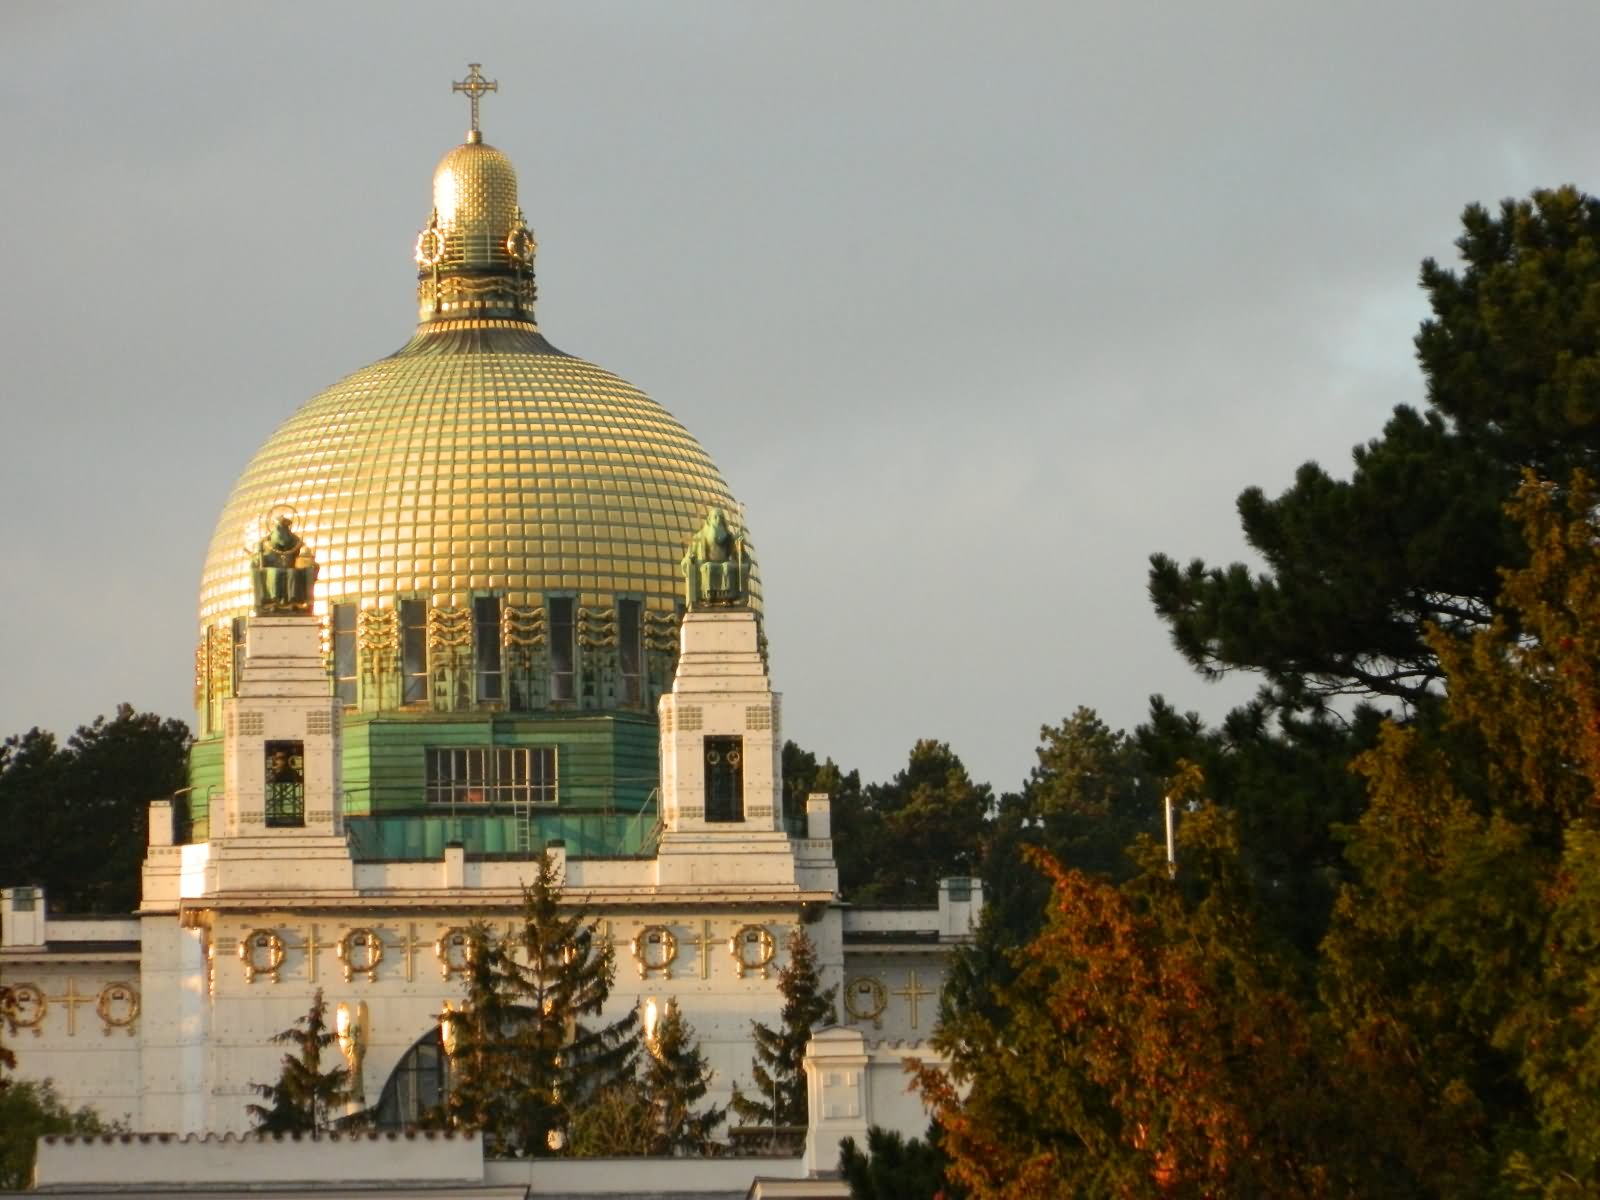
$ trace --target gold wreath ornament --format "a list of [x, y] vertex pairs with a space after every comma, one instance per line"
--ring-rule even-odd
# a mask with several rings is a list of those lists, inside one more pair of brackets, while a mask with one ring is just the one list
[[445, 930], [435, 942], [434, 951], [441, 968], [442, 977], [447, 980], [454, 974], [465, 974], [470, 964], [472, 951], [470, 930], [462, 926], [453, 926]]
[[747, 924], [739, 928], [729, 939], [728, 949], [735, 962], [738, 977], [743, 978], [749, 972], [759, 970], [762, 978], [767, 978], [776, 947], [774, 938], [768, 929], [761, 925]]
[[16, 1027], [29, 1029], [35, 1037], [41, 1036], [41, 1026], [47, 1011], [49, 1002], [44, 992], [36, 985], [29, 983], [21, 983], [10, 988], [10, 999], [7, 1008], [7, 1014]]
[[369, 982], [375, 980], [375, 972], [384, 955], [384, 944], [377, 931], [364, 927], [350, 929], [339, 941], [336, 948], [346, 982], [350, 982], [355, 974], [363, 975]]
[[871, 976], [857, 976], [847, 982], [844, 994], [845, 1007], [850, 1016], [857, 1020], [870, 1020], [875, 1028], [881, 1028], [881, 1017], [887, 1006], [887, 989], [881, 981]]
[[124, 982], [108, 983], [100, 992], [96, 1004], [96, 1010], [104, 1024], [103, 1035], [110, 1036], [113, 1028], [123, 1028], [130, 1037], [134, 1035], [133, 1027], [140, 1013], [141, 1003], [139, 991], [131, 984]]
[[272, 930], [258, 929], [248, 934], [238, 945], [237, 954], [243, 966], [246, 982], [253, 983], [258, 974], [268, 974], [274, 984], [280, 981], [280, 970], [286, 954], [286, 946], [282, 937]]
[[630, 942], [630, 948], [641, 980], [654, 972], [661, 972], [665, 978], [671, 979], [671, 968], [678, 955], [678, 939], [666, 925], [649, 925], [641, 929]]

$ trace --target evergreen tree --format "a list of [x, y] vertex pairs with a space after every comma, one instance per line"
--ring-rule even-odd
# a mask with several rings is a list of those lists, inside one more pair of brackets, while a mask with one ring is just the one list
[[596, 945], [596, 925], [582, 909], [563, 909], [556, 860], [542, 853], [533, 885], [525, 887], [521, 927], [499, 944], [481, 926], [474, 931], [463, 1011], [452, 1014], [451, 1093], [445, 1106], [452, 1121], [482, 1131], [487, 1142], [501, 1154], [541, 1156], [557, 1152], [570, 1141], [573, 1118], [602, 1091], [632, 1079], [638, 1054], [636, 1012], [609, 1023], [594, 1024], [609, 996], [615, 970], [610, 948]]
[[953, 954], [942, 1001], [950, 1008], [992, 1004], [991, 985], [1007, 982], [1014, 976], [1013, 953], [1037, 936], [1043, 925], [1050, 890], [1047, 878], [1024, 860], [1026, 847], [1045, 848], [1064, 865], [1121, 880], [1133, 874], [1134, 866], [1126, 851], [1138, 832], [1156, 833], [1161, 827], [1161, 785], [1142, 751], [1126, 733], [1111, 730], [1092, 709], [1081, 707], [1059, 725], [1041, 727], [1036, 765], [1021, 793], [1002, 796], [991, 830], [983, 868], [984, 908], [974, 941]]
[[0, 839], [0, 880], [44, 887], [52, 910], [76, 912], [131, 912], [139, 902], [140, 870], [146, 844], [147, 802], [170, 796], [184, 786], [190, 731], [182, 722], [135, 711], [124, 703], [109, 720], [103, 716], [77, 730], [63, 747], [51, 733], [34, 729], [0, 743], [0, 827], [30, 830], [30, 836]]
[[350, 1070], [342, 1064], [323, 1071], [323, 1057], [337, 1040], [335, 1032], [327, 1025], [327, 1005], [319, 987], [306, 1014], [272, 1038], [273, 1042], [295, 1048], [283, 1056], [281, 1074], [276, 1084], [251, 1083], [251, 1087], [268, 1102], [246, 1106], [260, 1133], [309, 1133], [316, 1137], [342, 1123], [337, 1111], [350, 1099]]
[[1425, 705], [1443, 670], [1424, 630], [1429, 624], [1458, 637], [1485, 627], [1499, 587], [1498, 569], [1526, 561], [1515, 527], [1502, 511], [1525, 466], [1560, 481], [1573, 469], [1600, 467], [1600, 202], [1566, 187], [1503, 203], [1497, 215], [1475, 205], [1464, 212], [1458, 271], [1425, 260], [1420, 275], [1432, 312], [1414, 341], [1428, 392], [1425, 411], [1399, 406], [1380, 437], [1356, 448], [1351, 478], [1337, 481], [1311, 462], [1300, 468], [1293, 486], [1273, 501], [1252, 487], [1237, 501], [1245, 538], [1267, 563], [1259, 576], [1241, 564], [1216, 569], [1197, 559], [1185, 567], [1164, 555], [1152, 556], [1150, 595], [1181, 653], [1209, 676], [1246, 668], [1263, 673], [1275, 702], [1294, 709], [1319, 706], [1343, 694]]
[[868, 1128], [865, 1152], [858, 1147], [852, 1137], [840, 1142], [840, 1170], [849, 1185], [851, 1200], [959, 1200], [964, 1194], [962, 1189], [945, 1178], [948, 1162], [937, 1141], [937, 1125], [931, 1128], [928, 1141], [913, 1138], [908, 1142], [897, 1132], [874, 1125]]
[[459, 1008], [447, 1004], [441, 1020], [449, 1066], [449, 1087], [443, 1103], [444, 1116], [448, 1123], [482, 1131], [487, 1146], [495, 1152], [514, 1153], [506, 1141], [519, 1107], [541, 1104], [548, 1127], [557, 1127], [559, 1113], [551, 1088], [529, 1089], [519, 1040], [527, 1026], [539, 1018], [521, 996], [521, 979], [506, 943], [496, 938], [488, 925], [480, 921], [469, 926], [464, 998]]
[[693, 1155], [703, 1152], [727, 1110], [714, 1106], [699, 1111], [695, 1109], [709, 1089], [712, 1073], [693, 1031], [675, 1001], [669, 1001], [644, 1060], [640, 1091], [656, 1118], [649, 1152], [658, 1155]]
[[744, 1124], [771, 1127], [776, 1142], [778, 1130], [808, 1125], [807, 1081], [803, 1069], [804, 1051], [815, 1028], [836, 1023], [836, 987], [821, 988], [814, 944], [804, 930], [796, 930], [788, 940], [789, 962], [780, 972], [779, 991], [784, 1000], [779, 1028], [774, 1029], [758, 1022], [751, 1022], [755, 1048], [751, 1071], [757, 1093], [746, 1097], [736, 1086], [730, 1101], [733, 1110]]

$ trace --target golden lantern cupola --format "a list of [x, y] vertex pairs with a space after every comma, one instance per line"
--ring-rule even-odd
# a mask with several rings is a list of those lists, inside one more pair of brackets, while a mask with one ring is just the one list
[[445, 153], [433, 175], [433, 212], [415, 242], [415, 258], [419, 268], [419, 318], [424, 321], [470, 317], [500, 317], [534, 322], [536, 242], [518, 205], [516, 172], [504, 153], [483, 141], [479, 121], [479, 100], [484, 93], [498, 90], [497, 82], [483, 79], [479, 64], [469, 64], [468, 79], [453, 83], [454, 90], [469, 95], [472, 116], [466, 142]]

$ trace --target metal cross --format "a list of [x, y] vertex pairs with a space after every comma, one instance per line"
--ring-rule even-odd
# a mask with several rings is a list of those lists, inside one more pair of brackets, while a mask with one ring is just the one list
[[62, 995], [46, 998], [49, 1002], [65, 1004], [67, 1011], [67, 1028], [68, 1036], [76, 1036], [76, 1007], [92, 1002], [92, 998], [79, 993], [76, 988], [75, 978], [69, 977], [65, 991]]
[[399, 942], [399, 947], [405, 956], [405, 976], [407, 983], [414, 980], [414, 961], [418, 952], [430, 947], [432, 943], [418, 939], [416, 923], [408, 923], [408, 936]]
[[475, 134], [480, 134], [479, 113], [479, 104], [481, 96], [488, 92], [497, 92], [499, 82], [486, 80], [481, 75], [479, 63], [469, 63], [469, 71], [466, 80], [452, 82], [452, 91], [468, 93], [471, 109], [471, 124], [470, 131]]
[[685, 939], [686, 944], [695, 947], [698, 951], [700, 979], [707, 979], [709, 975], [710, 952], [716, 943], [713, 939], [710, 930], [710, 920], [701, 920], [700, 925], [700, 933], [694, 937], [689, 937]]
[[322, 954], [323, 950], [332, 949], [339, 942], [323, 942], [317, 941], [317, 926], [311, 925], [309, 934], [306, 934], [306, 944], [300, 948], [306, 951], [306, 977], [311, 982], [317, 982], [317, 955]]
[[933, 990], [919, 987], [915, 970], [909, 972], [907, 984], [904, 988], [894, 990], [892, 994], [907, 1000], [910, 1011], [910, 1026], [914, 1030], [919, 1028], [919, 1003], [922, 998], [936, 994]]
[[306, 959], [308, 981], [313, 982], [317, 981], [318, 957], [320, 951], [330, 948], [336, 943], [323, 943], [318, 941], [318, 926], [314, 923], [309, 926], [309, 933], [301, 946], [292, 948], [300, 949], [305, 953]]

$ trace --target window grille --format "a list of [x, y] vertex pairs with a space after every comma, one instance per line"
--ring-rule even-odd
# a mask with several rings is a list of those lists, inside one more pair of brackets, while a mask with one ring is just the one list
[[555, 804], [558, 797], [555, 747], [470, 747], [426, 750], [426, 799], [431, 804]]

